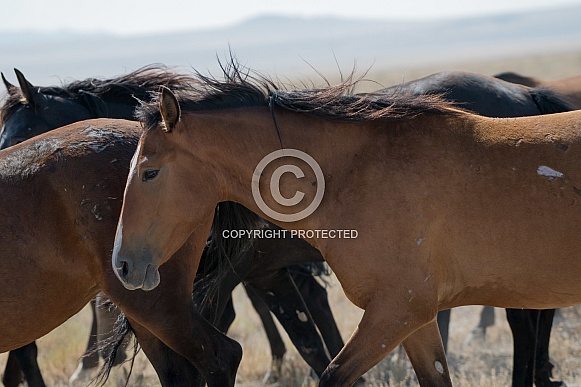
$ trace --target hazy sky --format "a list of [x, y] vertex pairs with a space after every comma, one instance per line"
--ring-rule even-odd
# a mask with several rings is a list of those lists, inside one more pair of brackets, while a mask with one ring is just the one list
[[0, 31], [20, 32], [33, 31], [97, 31], [121, 34], [134, 34], [188, 30], [223, 26], [259, 15], [270, 14], [305, 16], [336, 16], [352, 18], [374, 18], [378, 19], [451, 17], [471, 15], [481, 15], [516, 10], [571, 4], [581, 4], [581, 0], [393, 0], [213, 0], [197, 1], [191, 0], [14, 0], [5, 2], [2, 7], [3, 18], [0, 24]]

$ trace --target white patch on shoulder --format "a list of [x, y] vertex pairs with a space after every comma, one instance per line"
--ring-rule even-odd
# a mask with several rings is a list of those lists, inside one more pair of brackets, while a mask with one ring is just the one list
[[562, 178], [564, 175], [560, 172], [553, 169], [547, 166], [539, 166], [537, 170], [537, 174], [541, 176], [545, 176], [551, 178]]
[[418, 246], [419, 247], [420, 247], [425, 239], [426, 238], [419, 238], [416, 242]]

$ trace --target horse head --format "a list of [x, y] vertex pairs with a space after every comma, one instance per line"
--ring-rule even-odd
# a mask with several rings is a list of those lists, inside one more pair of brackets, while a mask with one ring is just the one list
[[3, 149], [50, 130], [81, 120], [92, 118], [91, 112], [75, 98], [62, 94], [51, 93], [51, 88], [45, 88], [32, 85], [18, 69], [14, 69], [20, 87], [13, 85], [2, 75], [3, 82], [8, 92], [8, 98], [2, 109], [2, 129], [0, 133], [0, 149]]

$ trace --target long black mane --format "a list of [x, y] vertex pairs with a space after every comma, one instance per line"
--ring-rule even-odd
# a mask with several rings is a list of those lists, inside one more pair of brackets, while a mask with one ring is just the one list
[[[163, 85], [173, 90], [181, 90], [193, 88], [195, 80], [190, 75], [179, 73], [166, 66], [158, 64], [153, 64], [141, 68], [125, 75], [109, 79], [89, 78], [82, 80], [78, 80], [59, 86], [34, 86], [42, 94], [61, 97], [82, 102], [88, 96], [95, 97], [103, 101], [127, 102], [129, 104], [135, 104], [135, 99], [142, 100], [149, 100], [156, 91]], [[22, 96], [18, 93], [12, 92], [7, 95], [5, 103], [0, 108], [0, 121], [5, 122], [22, 105]]]
[[[382, 119], [404, 119], [423, 113], [455, 113], [459, 108], [452, 102], [445, 100], [442, 95], [432, 94], [416, 95], [396, 90], [391, 93], [375, 93], [355, 94], [354, 90], [359, 83], [363, 81], [362, 77], [356, 78], [353, 72], [341, 83], [320, 88], [309, 88], [286, 90], [278, 83], [258, 73], [243, 67], [233, 59], [228, 64], [222, 66], [222, 79], [195, 73], [193, 83], [195, 87], [173, 91], [176, 96], [183, 111], [213, 110], [231, 108], [262, 106], [277, 106], [291, 111], [314, 115], [326, 118], [354, 121], [362, 121]], [[137, 118], [149, 128], [161, 120], [157, 97], [141, 105], [136, 111]]]

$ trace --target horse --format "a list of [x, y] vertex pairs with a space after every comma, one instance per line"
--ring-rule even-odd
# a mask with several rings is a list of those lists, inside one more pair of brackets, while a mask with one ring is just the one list
[[277, 225], [302, 236], [318, 248], [337, 277], [349, 300], [366, 311], [354, 333], [320, 378], [319, 386], [348, 386], [400, 344], [404, 346], [421, 385], [451, 386], [450, 376], [436, 320], [437, 311], [472, 304], [512, 308], [548, 309], [581, 303], [581, 287], [578, 280], [581, 267], [574, 259], [581, 246], [576, 234], [581, 225], [578, 182], [581, 159], [581, 112], [505, 119], [478, 116], [454, 107], [451, 103], [433, 95], [395, 95], [388, 98], [345, 95], [352, 88], [352, 81], [320, 89], [284, 91], [260, 75], [247, 76], [233, 63], [223, 80], [198, 75], [201, 84], [196, 89], [174, 94], [164, 87], [157, 101], [143, 106], [139, 110], [144, 129], [131, 165], [111, 259], [117, 278], [127, 289], [153, 291], [165, 282], [161, 269], [172, 262], [172, 254], [198, 230], [220, 201], [234, 201]]
[[523, 85], [531, 87], [545, 87], [557, 91], [570, 103], [578, 109], [581, 109], [581, 75], [564, 78], [556, 80], [543, 80], [525, 76], [512, 72], [505, 72], [494, 75], [497, 78], [509, 82]]
[[[19, 70], [14, 69], [20, 87], [13, 86], [1, 73], [2, 79], [8, 93], [8, 98], [0, 109], [2, 118], [2, 129], [0, 133], [0, 149], [16, 144], [39, 134], [76, 121], [93, 118], [106, 117], [128, 119], [133, 119], [133, 108], [137, 103], [136, 98], [148, 98], [148, 90], [164, 85], [178, 88], [186, 83], [186, 78], [180, 79], [162, 65], [150, 65], [123, 76], [112, 79], [99, 79], [91, 78], [81, 81], [75, 81], [63, 87], [34, 87]], [[91, 350], [99, 341], [107, 340], [111, 326], [118, 317], [117, 309], [113, 308], [101, 309], [97, 308], [95, 302], [91, 301], [93, 321], [85, 353], [70, 380], [72, 382], [86, 379], [90, 371], [99, 365], [99, 353]], [[44, 385], [36, 360], [36, 347], [33, 343], [9, 355], [14, 360], [14, 365], [22, 364], [21, 370], [29, 384], [36, 386]], [[7, 369], [4, 374], [4, 383], [8, 386], [17, 386], [9, 380], [18, 380], [11, 372], [17, 373], [17, 368]], [[114, 364], [121, 364], [125, 359], [125, 351], [118, 351]]]
[[[0, 352], [13, 350], [32, 342], [61, 324], [76, 313], [101, 291], [125, 313], [142, 348], [156, 370], [163, 385], [190, 385], [198, 383], [200, 375], [212, 386], [233, 386], [236, 370], [243, 353], [239, 344], [222, 334], [202, 317], [194, 307], [191, 297], [198, 259], [207, 239], [198, 240], [194, 238], [175, 255], [176, 263], [162, 270], [171, 280], [171, 286], [161, 285], [161, 289], [148, 293], [127, 291], [116, 278], [111, 267], [111, 250], [129, 164], [135, 149], [141, 127], [138, 123], [124, 120], [97, 120], [78, 123], [47, 133], [0, 151], [0, 189], [3, 199], [0, 205], [0, 236], [2, 243], [0, 254], [0, 292], [2, 296], [0, 329], [3, 333], [0, 345]], [[210, 217], [207, 225], [208, 233], [212, 222]]]
[[[536, 84], [534, 88], [524, 87], [500, 80], [498, 76], [490, 76], [462, 71], [447, 71], [429, 75], [425, 77], [377, 91], [381, 94], [389, 96], [394, 93], [415, 94], [436, 94], [443, 95], [445, 99], [456, 103], [464, 109], [480, 115], [503, 118], [557, 113], [574, 110], [574, 106], [561, 99], [561, 93], [557, 94], [548, 89], [544, 85]], [[555, 310], [536, 311], [538, 310], [506, 309], [507, 317], [514, 338], [512, 386], [532, 386], [535, 379], [538, 386], [558, 386], [563, 382], [551, 382], [550, 377], [553, 366], [549, 360], [549, 340]], [[485, 334], [487, 327], [494, 324], [494, 310], [490, 307], [484, 307], [479, 325], [473, 332]], [[438, 323], [445, 350], [447, 347], [450, 310], [438, 313]], [[535, 362], [535, 344], [537, 346]], [[538, 326], [537, 321], [543, 323]]]
[[[15, 70], [20, 88], [10, 84], [2, 74], [3, 81], [10, 96], [2, 108], [3, 125], [0, 140], [0, 149], [16, 144], [36, 135], [79, 120], [102, 117], [133, 119], [133, 111], [139, 99], [148, 99], [150, 91], [162, 85], [178, 88], [189, 86], [189, 78], [159, 65], [150, 65], [123, 76], [106, 80], [91, 78], [81, 81], [76, 81], [62, 87], [34, 87], [19, 70]], [[299, 298], [305, 298], [309, 304], [325, 309], [316, 312], [316, 324], [326, 328], [329, 333], [323, 334], [325, 343], [333, 356], [344, 346], [326, 298], [326, 293], [312, 276], [305, 277], [306, 272], [299, 267], [294, 267], [287, 273], [286, 268], [280, 267], [280, 278], [290, 275], [299, 286], [298, 291], [281, 293], [287, 298], [277, 300], [282, 307], [270, 308], [280, 317], [280, 311], [296, 306]], [[86, 351], [70, 381], [85, 380], [90, 371], [98, 366], [99, 354], [92, 350], [98, 337], [100, 341], [107, 340], [113, 323], [119, 317], [115, 308], [99, 309], [93, 304], [93, 324]], [[283, 325], [287, 329], [301, 328], [296, 332], [288, 332], [302, 355], [320, 374], [329, 361], [319, 335], [315, 330], [302, 328], [305, 324], [292, 313]], [[280, 378], [282, 362], [286, 349], [269, 311], [261, 297], [256, 297], [257, 291], [247, 293], [263, 324], [270, 344], [272, 357], [271, 367], [264, 379], [272, 384]], [[41, 373], [35, 360], [36, 348], [33, 343], [9, 356], [24, 360], [15, 363], [27, 364], [23, 369], [30, 385], [43, 385], [36, 381]], [[220, 328], [226, 331], [234, 319], [234, 309], [229, 307]], [[288, 283], [288, 280], [261, 284], [267, 289], [280, 288], [281, 283]], [[114, 364], [121, 364], [125, 359], [125, 351], [118, 351]], [[256, 278], [261, 278], [260, 269], [270, 273], [271, 269], [261, 267], [251, 274]], [[11, 369], [7, 369], [4, 376], [7, 381], [18, 378], [10, 373]], [[322, 260], [317, 252], [311, 251], [307, 255]], [[288, 262], [298, 261], [292, 257]], [[285, 262], [284, 258], [280, 258], [280, 262]]]

